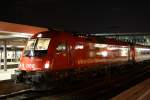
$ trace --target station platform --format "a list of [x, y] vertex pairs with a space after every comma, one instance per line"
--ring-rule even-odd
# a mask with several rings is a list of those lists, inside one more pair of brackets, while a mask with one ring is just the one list
[[111, 100], [150, 100], [150, 78], [147, 79], [142, 82], [138, 84], [133, 87], [132, 87], [127, 90], [112, 98]]
[[11, 74], [14, 74], [14, 70], [18, 69], [17, 68], [13, 68], [11, 69], [7, 69], [7, 71], [4, 71], [2, 68], [0, 71], [0, 81], [7, 80], [11, 79]]
[[[7, 69], [10, 69], [17, 68], [20, 63], [21, 62], [7, 62]], [[2, 61], [0, 64], [0, 70], [4, 69], [4, 63]]]
[[[21, 62], [7, 62], [7, 65], [17, 65]], [[1, 65], [3, 65], [5, 64], [1, 62]]]

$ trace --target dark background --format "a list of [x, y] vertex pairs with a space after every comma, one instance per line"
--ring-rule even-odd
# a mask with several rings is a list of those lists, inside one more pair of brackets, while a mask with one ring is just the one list
[[40, 0], [2, 0], [4, 1], [0, 3], [0, 21], [12, 22], [15, 23], [31, 25], [50, 28], [58, 28], [68, 30], [97, 33], [104, 32], [135, 32], [133, 33], [140, 32], [150, 32], [150, 7], [149, 3], [141, 1], [142, 2], [125, 2], [121, 1], [121, 2], [114, 1], [110, 2], [105, 0], [105, 3], [100, 0], [97, 1], [93, 0]]

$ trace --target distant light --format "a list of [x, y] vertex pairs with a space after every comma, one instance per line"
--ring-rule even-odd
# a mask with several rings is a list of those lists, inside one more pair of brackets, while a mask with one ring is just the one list
[[76, 44], [75, 49], [83, 49], [84, 48], [83, 45], [77, 45]]
[[112, 47], [110, 46], [106, 49], [109, 50], [118, 50], [120, 48], [118, 47], [114, 47], [116, 46]]
[[103, 48], [107, 47], [109, 45], [105, 44], [95, 44], [94, 47]]
[[38, 34], [37, 38], [38, 36], [39, 38], [42, 37], [42, 34]]
[[107, 57], [108, 56], [108, 52], [106, 51], [102, 51], [101, 53], [102, 57]]
[[108, 56], [108, 52], [107, 51], [103, 51], [101, 52], [97, 52], [96, 54], [103, 57], [107, 57]]
[[26, 46], [16, 46], [14, 47], [20, 48], [24, 48]]
[[148, 48], [135, 48], [139, 51], [150, 51], [150, 49]]

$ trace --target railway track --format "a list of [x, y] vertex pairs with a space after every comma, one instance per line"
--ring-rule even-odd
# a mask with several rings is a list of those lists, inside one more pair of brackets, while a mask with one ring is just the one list
[[[91, 79], [92, 80], [87, 80], [83, 82], [76, 83], [72, 85], [68, 84], [69, 85], [68, 87], [64, 87], [61, 89], [56, 89], [51, 91], [37, 92], [33, 91], [30, 89], [20, 91], [4, 95], [0, 95], [0, 99], [9, 100], [32, 100], [33, 98], [37, 100], [46, 100], [53, 99], [51, 100], [57, 99], [59, 100], [67, 98], [69, 100], [71, 100], [77, 98], [82, 100], [86, 98], [88, 100], [92, 100], [92, 98], [110, 98], [116, 94], [112, 91], [116, 90], [117, 91], [116, 93], [117, 94], [125, 89], [129, 88], [129, 83], [130, 85], [130, 87], [135, 84], [136, 84], [135, 80], [136, 80], [141, 77], [148, 73], [150, 73], [150, 67], [145, 67], [141, 70], [140, 66], [139, 69], [135, 71], [133, 70], [135, 69], [129, 70], [130, 74], [126, 74], [122, 77], [117, 75], [111, 76], [111, 81], [102, 81], [106, 78], [108, 78], [108, 77]], [[123, 87], [123, 89], [119, 90], [117, 90], [117, 87], [120, 87], [128, 84], [128, 86], [127, 87]], [[128, 81], [128, 82], [126, 81], [127, 79]], [[114, 85], [114, 87], [111, 86]], [[110, 82], [109, 84], [107, 83]], [[104, 89], [105, 88], [107, 89]]]
[[[142, 71], [132, 72], [134, 73], [127, 74], [123, 77], [120, 76], [121, 78], [118, 77], [118, 80], [122, 79], [121, 80], [121, 82], [119, 82], [115, 80], [110, 83], [111, 84], [106, 85], [106, 82], [104, 82], [101, 80], [95, 80], [95, 82], [92, 82], [97, 84], [92, 84], [92, 83], [87, 86], [83, 87], [81, 86], [82, 88], [75, 90], [65, 93], [61, 94], [53, 95], [55, 96], [51, 95], [46, 97], [42, 97], [35, 100], [50, 100], [48, 99], [55, 100], [77, 100], [75, 99], [82, 100], [84, 99], [88, 100], [92, 100], [94, 99], [99, 100], [103, 99], [101, 100], [106, 100], [110, 99], [114, 96], [128, 88], [135, 85], [136, 84], [140, 82], [148, 77], [149, 77], [150, 69], [150, 67], [146, 68]], [[114, 85], [114, 87], [111, 86]], [[146, 70], [148, 71], [145, 71]], [[142, 72], [144, 73], [141, 73]]]
[[[21, 90], [19, 91], [6, 94], [0, 95], [0, 99], [2, 99], [6, 100], [6, 98], [11, 98], [13, 100], [14, 100], [13, 98], [14, 96], [16, 99], [17, 100], [21, 100], [19, 99], [18, 99], [15, 97], [21, 97], [25, 94], [27, 94], [31, 92], [31, 89], [24, 89], [26, 90]], [[11, 99], [9, 99], [9, 100], [10, 100]]]

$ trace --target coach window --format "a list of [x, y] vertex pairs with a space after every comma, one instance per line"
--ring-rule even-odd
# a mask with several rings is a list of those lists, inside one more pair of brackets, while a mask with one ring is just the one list
[[66, 50], [66, 43], [61, 43], [57, 46], [56, 51], [59, 52], [65, 52]]

